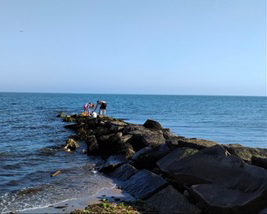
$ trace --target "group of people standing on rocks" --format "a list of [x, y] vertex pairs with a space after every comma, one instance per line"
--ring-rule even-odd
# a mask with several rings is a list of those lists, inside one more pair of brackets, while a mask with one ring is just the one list
[[107, 102], [104, 100], [98, 100], [96, 105], [91, 102], [87, 103], [86, 102], [83, 106], [84, 114], [87, 116], [97, 117], [97, 113], [95, 112], [99, 106], [99, 115], [106, 116], [107, 110], [106, 111], [107, 106]]

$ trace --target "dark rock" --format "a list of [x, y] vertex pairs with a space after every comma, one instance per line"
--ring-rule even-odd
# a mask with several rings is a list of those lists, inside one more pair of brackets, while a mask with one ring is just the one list
[[192, 186], [191, 192], [196, 198], [202, 202], [208, 213], [214, 213], [227, 214], [231, 213], [235, 214], [244, 213], [250, 214], [251, 213], [257, 213], [266, 207], [266, 196], [267, 192], [243, 192], [239, 190], [230, 189], [216, 184], [201, 184]]
[[200, 150], [203, 149], [217, 145], [218, 145], [218, 143], [211, 141], [201, 139], [193, 138], [187, 138], [179, 137], [178, 144], [179, 147], [186, 147]]
[[155, 147], [146, 147], [140, 150], [132, 156], [131, 160], [132, 159], [134, 163], [134, 166], [140, 169], [144, 168], [146, 169], [150, 169], [150, 170], [156, 167], [156, 162], [161, 158], [167, 154], [171, 151], [169, 147], [165, 144], [162, 144]]
[[190, 148], [178, 148], [176, 149], [165, 156], [156, 162], [157, 166], [164, 172], [167, 172], [174, 167], [172, 166], [175, 165], [177, 161], [178, 161], [189, 156], [194, 154], [198, 152], [198, 150]]
[[159, 176], [147, 170], [141, 170], [134, 175], [130, 177], [127, 181], [125, 181], [123, 185], [122, 184], [123, 189], [132, 195], [137, 199], [146, 199], [148, 198], [158, 191], [166, 186], [167, 186], [167, 182]]
[[252, 156], [251, 160], [251, 164], [257, 166], [261, 167], [265, 169], [267, 169], [267, 158], [261, 158], [253, 156]]
[[104, 165], [102, 165], [99, 169], [100, 172], [108, 173], [112, 172], [112, 171], [126, 162], [126, 159], [124, 155], [113, 155], [115, 156], [110, 156], [106, 161]]
[[96, 137], [93, 135], [91, 135], [86, 138], [87, 148], [87, 153], [88, 155], [95, 154], [99, 153], [99, 147]]
[[[267, 171], [261, 168], [247, 164], [242, 160], [226, 151], [222, 146], [218, 145], [216, 146], [204, 149], [195, 154], [173, 162], [173, 163], [164, 169], [166, 171], [173, 175], [174, 179], [183, 184], [189, 186], [196, 184], [215, 184], [219, 186], [213, 193], [212, 189], [216, 186], [207, 186], [195, 188], [194, 187], [192, 192], [199, 197], [201, 201], [206, 202], [207, 209], [212, 209], [213, 206], [220, 210], [224, 209], [232, 213], [237, 213], [244, 210], [254, 210], [256, 211], [264, 208], [262, 202], [267, 200]], [[220, 197], [219, 191], [224, 195], [224, 197]], [[214, 194], [213, 198], [208, 196]], [[207, 189], [205, 193], [205, 187]], [[215, 194], [217, 190], [218, 194]]]
[[158, 130], [162, 130], [163, 128], [160, 124], [159, 122], [149, 119], [142, 125], [146, 128]]
[[82, 127], [82, 124], [70, 124], [72, 125], [67, 125], [63, 127], [69, 129], [76, 131]]
[[165, 144], [165, 138], [164, 138], [162, 130], [158, 130], [152, 131], [148, 129], [144, 128], [142, 131], [142, 129], [129, 132], [129, 134], [133, 135], [133, 136], [129, 142], [130, 143], [131, 143], [135, 151], [137, 151], [147, 146], [151, 146], [154, 147], [160, 144]]
[[127, 164], [124, 164], [119, 167], [109, 175], [112, 177], [114, 177], [121, 180], [126, 181], [128, 179], [138, 171], [138, 170], [131, 165], [126, 163]]
[[250, 162], [252, 157], [253, 156], [257, 158], [260, 158], [267, 159], [267, 149], [255, 148], [248, 147], [244, 147], [238, 144], [229, 144], [227, 145], [223, 145], [225, 149], [230, 152], [230, 153], [239, 157], [245, 161], [246, 161]]
[[186, 214], [184, 213], [193, 214], [200, 214], [201, 210], [197, 207], [189, 202], [186, 197], [185, 197], [171, 186], [172, 185], [169, 185], [145, 201], [145, 203], [152, 207], [156, 208], [157, 211], [161, 214], [171, 213], [175, 213]]
[[79, 144], [74, 140], [72, 139], [68, 139], [66, 142], [64, 149], [66, 150], [69, 149], [72, 151], [77, 150], [75, 149], [79, 148]]

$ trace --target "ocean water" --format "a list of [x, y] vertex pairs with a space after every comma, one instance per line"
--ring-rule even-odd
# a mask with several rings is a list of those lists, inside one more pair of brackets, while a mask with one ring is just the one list
[[[81, 112], [83, 104], [90, 101], [95, 102], [103, 98], [108, 102], [107, 111], [108, 115], [118, 118], [125, 118], [130, 123], [142, 124], [149, 118], [159, 121], [166, 128], [170, 128], [175, 134], [187, 137], [201, 138], [218, 142], [223, 144], [236, 143], [246, 146], [267, 148], [267, 97], [239, 97], [217, 96], [185, 96], [151, 95], [126, 95], [82, 94], [55, 94], [21, 93], [0, 93], [0, 212], [13, 211], [45, 206], [72, 198], [76, 198], [95, 194], [100, 188], [108, 188], [114, 185], [111, 180], [90, 170], [92, 164], [99, 162], [99, 159], [80, 154], [81, 150], [87, 147], [82, 142], [79, 150], [72, 153], [67, 153], [59, 149], [73, 132], [64, 128], [65, 123], [55, 116], [60, 112], [72, 114]], [[61, 170], [62, 174], [53, 178], [49, 175], [56, 170]]]

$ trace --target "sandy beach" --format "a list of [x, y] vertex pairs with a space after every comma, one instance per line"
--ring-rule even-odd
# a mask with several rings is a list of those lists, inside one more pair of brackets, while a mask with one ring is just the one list
[[86, 197], [80, 198], [76, 198], [64, 201], [44, 207], [39, 208], [29, 209], [21, 211], [16, 212], [18, 213], [69, 213], [77, 209], [83, 209], [88, 205], [93, 204], [100, 203], [101, 199], [106, 199], [111, 202], [118, 201], [133, 201], [134, 199], [131, 195], [124, 191], [115, 187], [113, 188], [108, 188], [110, 189], [105, 188], [100, 190], [100, 191], [93, 195]]

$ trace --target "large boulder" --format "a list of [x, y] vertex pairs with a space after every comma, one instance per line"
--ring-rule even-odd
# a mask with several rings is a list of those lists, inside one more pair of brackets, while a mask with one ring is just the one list
[[111, 174], [110, 172], [110, 176], [121, 180], [124, 181], [128, 180], [130, 177], [136, 173], [137, 173], [138, 170], [131, 165], [127, 163], [126, 163], [122, 165], [116, 169]]
[[148, 146], [140, 150], [132, 156], [133, 163], [135, 167], [143, 169], [143, 168], [151, 170], [152, 169], [155, 167], [156, 167], [156, 162], [161, 158], [170, 152], [171, 150], [166, 144], [162, 144], [155, 147]]
[[151, 146], [154, 147], [160, 144], [165, 144], [165, 139], [163, 135], [163, 131], [161, 130], [155, 130], [153, 131], [145, 128], [143, 129], [142, 129], [131, 131], [127, 134], [129, 134], [133, 136], [129, 142], [129, 143], [133, 144], [132, 145], [136, 152], [137, 151], [147, 146]]
[[137, 199], [146, 199], [148, 198], [158, 191], [163, 188], [168, 184], [164, 179], [157, 175], [147, 170], [142, 170], [137, 173], [129, 178], [128, 180], [123, 183], [122, 188], [126, 191], [132, 195]]
[[266, 198], [267, 191], [245, 192], [238, 190], [224, 187], [224, 186], [216, 184], [200, 184], [198, 185], [193, 185], [191, 188], [190, 193], [196, 197], [206, 207], [206, 211], [209, 213], [230, 214], [230, 213], [237, 214], [242, 213], [246, 214], [257, 213], [263, 209], [267, 207]]
[[188, 201], [189, 200], [176, 190], [170, 185], [169, 185], [155, 194], [145, 201], [145, 203], [152, 207], [156, 208], [156, 209], [159, 213], [160, 214], [172, 213], [183, 214], [200, 214], [201, 210], [197, 207]]
[[259, 148], [244, 147], [238, 144], [230, 144], [226, 145], [223, 145], [230, 153], [239, 157], [245, 161], [250, 162], [252, 157], [267, 159], [267, 149]]
[[[226, 151], [222, 146], [218, 145], [213, 147], [207, 148], [200, 151], [193, 155], [180, 159], [165, 167], [165, 171], [171, 174], [178, 181], [187, 186], [199, 184], [215, 184], [219, 186], [217, 189], [223, 192], [224, 198], [218, 195], [211, 191], [206, 193], [204, 187], [193, 188], [193, 192], [204, 202], [208, 201], [210, 203], [206, 203], [207, 209], [211, 209], [212, 206], [216, 206], [216, 209], [222, 210], [222, 214], [224, 209], [236, 213], [247, 209], [248, 210], [260, 211], [263, 207], [267, 200], [267, 171], [261, 168], [247, 164], [242, 160]], [[232, 191], [238, 191], [233, 195], [231, 197]], [[208, 197], [214, 193], [216, 197]], [[222, 202], [227, 199], [227, 203]], [[239, 198], [233, 198], [234, 196]]]
[[198, 152], [198, 150], [190, 148], [186, 148], [186, 147], [184, 148], [177, 148], [156, 162], [157, 166], [164, 172], [169, 172], [169, 169], [172, 169], [176, 162], [191, 155], [193, 155]]
[[159, 122], [149, 119], [142, 125], [145, 127], [145, 128], [158, 130], [162, 130], [163, 128], [160, 124]]
[[106, 161], [100, 168], [99, 166], [99, 171], [102, 172], [109, 173], [113, 171], [118, 167], [120, 166], [126, 162], [126, 159], [124, 155], [113, 155], [115, 156], [110, 156]]

